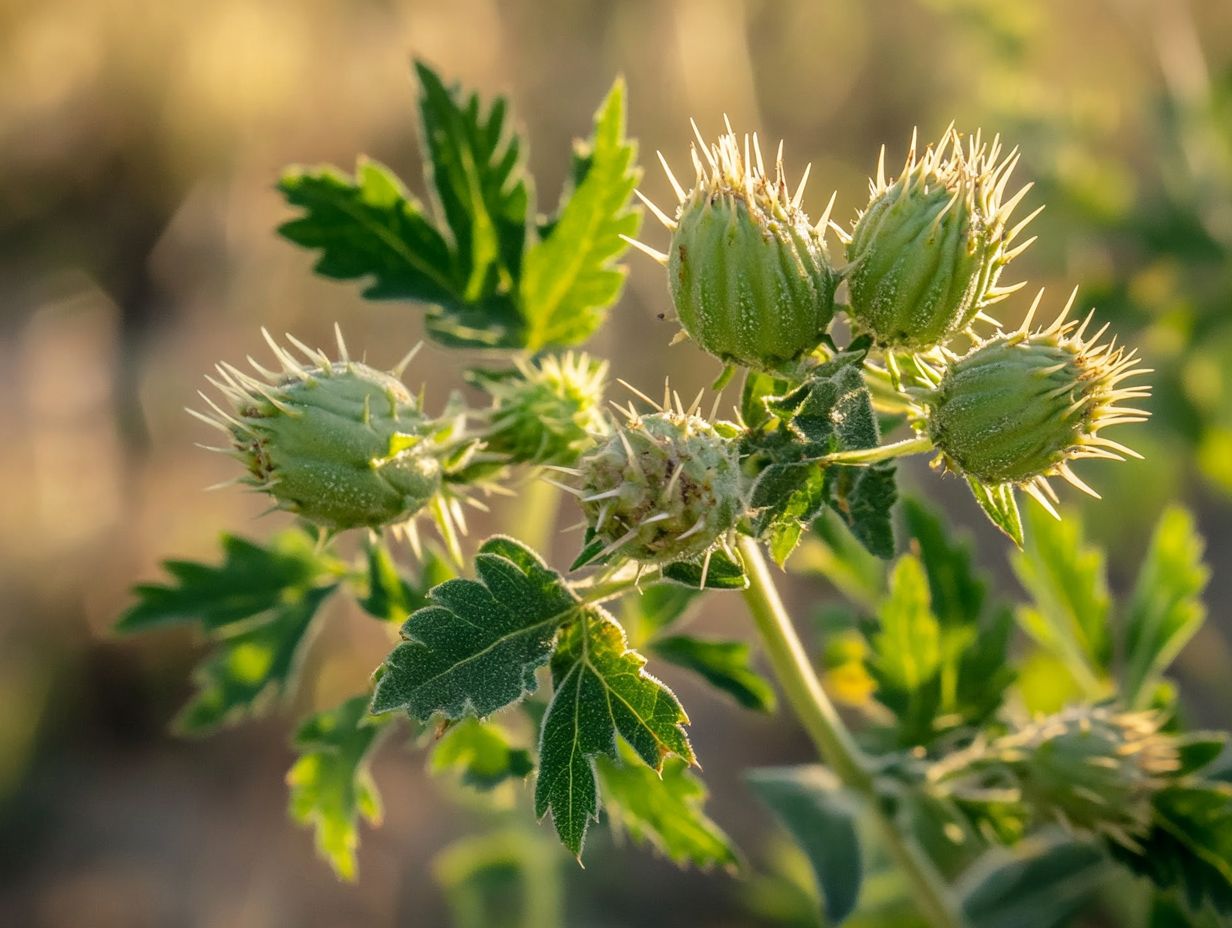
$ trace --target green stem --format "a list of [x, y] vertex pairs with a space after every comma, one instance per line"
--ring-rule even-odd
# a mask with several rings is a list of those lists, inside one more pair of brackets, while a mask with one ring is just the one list
[[917, 436], [874, 448], [842, 451], [826, 455], [822, 460], [827, 463], [854, 465], [866, 465], [912, 454], [928, 452], [934, 448], [933, 442], [926, 434]]
[[784, 607], [758, 542], [742, 535], [739, 544], [750, 583], [744, 595], [777, 680], [787, 700], [821, 756], [848, 788], [863, 797], [889, 852], [912, 885], [916, 900], [935, 928], [962, 928], [964, 921], [951, 891], [929, 858], [910, 836], [902, 834], [881, 806], [867, 756], [859, 748], [817, 678], [807, 654]]

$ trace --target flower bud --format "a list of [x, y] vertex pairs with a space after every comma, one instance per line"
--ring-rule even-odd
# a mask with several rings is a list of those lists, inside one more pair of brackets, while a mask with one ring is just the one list
[[225, 363], [217, 367], [221, 380], [211, 380], [233, 407], [229, 414], [207, 399], [215, 415], [202, 417], [228, 434], [233, 445], [230, 453], [244, 463], [249, 475], [240, 481], [270, 494], [280, 507], [330, 530], [382, 526], [406, 521], [426, 505], [441, 486], [441, 467], [426, 441], [433, 430], [414, 397], [396, 377], [348, 359], [339, 337], [343, 360], [336, 362], [293, 341], [309, 359], [303, 364], [265, 335], [284, 369], [279, 374], [257, 367], [260, 377], [250, 376]]
[[1149, 387], [1119, 387], [1122, 380], [1148, 371], [1138, 367], [1136, 353], [1096, 342], [1103, 330], [1087, 340], [1083, 335], [1092, 317], [1081, 323], [1065, 321], [1074, 297], [1054, 324], [1041, 331], [1028, 331], [1039, 297], [1022, 329], [988, 340], [948, 365], [924, 400], [928, 434], [947, 468], [990, 485], [1009, 483], [1022, 486], [1051, 511], [1050, 499], [1056, 500], [1045, 478], [1058, 474], [1082, 490], [1095, 494], [1070, 470], [1070, 460], [1093, 457], [1123, 460], [1122, 454], [1140, 455], [1098, 433], [1103, 427], [1146, 420], [1146, 411], [1118, 406], [1118, 401], [1149, 396]]
[[570, 353], [560, 356], [547, 356], [533, 362], [515, 360], [516, 369], [505, 376], [481, 375], [479, 385], [494, 397], [484, 436], [488, 451], [505, 456], [513, 463], [536, 463], [570, 464], [608, 430], [602, 407], [608, 365], [587, 355]]
[[985, 307], [1018, 289], [996, 287], [1002, 268], [1029, 245], [1033, 239], [1009, 250], [1009, 246], [1035, 214], [1008, 231], [1005, 224], [1030, 184], [1004, 203], [1003, 194], [1018, 157], [1015, 152], [998, 162], [1001, 149], [997, 139], [988, 147], [982, 145], [978, 133], [964, 149], [957, 132], [950, 129], [935, 148], [930, 145], [917, 160], [915, 141], [902, 172], [891, 184], [884, 177], [884, 148], [869, 206], [859, 215], [847, 247], [850, 313], [856, 327], [872, 334], [879, 345], [916, 350], [932, 347], [967, 329]]
[[578, 462], [581, 504], [593, 533], [607, 544], [596, 559], [613, 553], [641, 562], [659, 564], [693, 558], [711, 551], [732, 529], [743, 510], [740, 475], [735, 447], [702, 418], [668, 410], [632, 420]]
[[715, 144], [692, 149], [698, 180], [687, 194], [667, 171], [680, 200], [674, 221], [648, 203], [673, 234], [667, 256], [643, 248], [667, 265], [670, 290], [683, 331], [705, 350], [727, 362], [764, 370], [778, 370], [818, 347], [832, 319], [837, 278], [831, 269], [823, 236], [830, 212], [814, 227], [800, 206], [805, 180], [792, 196], [784, 177], [780, 157], [773, 180], [766, 176], [755, 136], [742, 147], [730, 131]]

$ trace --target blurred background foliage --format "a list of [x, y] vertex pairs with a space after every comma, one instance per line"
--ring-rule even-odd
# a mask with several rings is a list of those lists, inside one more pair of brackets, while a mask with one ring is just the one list
[[[1227, 599], [1232, 589], [1232, 207], [1232, 6], [1224, 0], [890, 0], [670, 0], [498, 2], [494, 0], [41, 0], [6, 0], [0, 7], [0, 472], [0, 924], [96, 926], [471, 925], [634, 924], [655, 911], [667, 925], [811, 924], [807, 872], [755, 806], [737, 771], [750, 756], [765, 764], [809, 760], [810, 752], [791, 724], [741, 713], [666, 672], [690, 708], [716, 818], [751, 855], [758, 877], [687, 873], [601, 838], [583, 875], [510, 803], [510, 784], [483, 805], [442, 803], [459, 790], [428, 777], [421, 755], [386, 749], [374, 768], [387, 802], [384, 828], [366, 833], [359, 889], [341, 886], [313, 856], [310, 836], [285, 823], [290, 714], [194, 743], [171, 738], [166, 725], [188, 691], [195, 642], [177, 633], [117, 644], [107, 633], [134, 580], [151, 577], [161, 555], [210, 558], [219, 530], [265, 535], [260, 499], [199, 489], [230, 476], [227, 461], [195, 450], [202, 429], [182, 412], [212, 362], [257, 350], [260, 325], [323, 342], [335, 318], [376, 365], [390, 365], [421, 336], [422, 313], [396, 305], [362, 305], [357, 288], [313, 278], [310, 258], [271, 234], [286, 212], [272, 185], [286, 163], [331, 161], [347, 167], [366, 152], [410, 179], [420, 174], [409, 66], [412, 53], [486, 94], [506, 93], [527, 136], [540, 209], [555, 202], [571, 149], [617, 71], [629, 79], [630, 135], [641, 139], [646, 192], [665, 203], [669, 187], [649, 155], [658, 147], [676, 164], [687, 154], [690, 115], [709, 133], [724, 115], [767, 138], [785, 137], [789, 172], [814, 163], [807, 206], [816, 213], [837, 188], [836, 219], [853, 219], [881, 144], [902, 158], [913, 126], [934, 137], [950, 122], [997, 132], [1024, 151], [1020, 177], [1037, 183], [1025, 206], [1046, 203], [1035, 246], [1014, 265], [1058, 307], [1072, 286], [1157, 368], [1153, 421], [1132, 439], [1148, 460], [1088, 472], [1106, 501], [1085, 506], [1088, 538], [1107, 545], [1112, 587], [1124, 594], [1166, 500], [1190, 504], [1209, 543], [1211, 621], [1182, 656], [1177, 673], [1194, 723], [1225, 724], [1232, 691]], [[714, 377], [718, 366], [687, 345], [672, 349], [661, 270], [634, 257], [627, 294], [592, 347], [614, 359], [614, 373], [645, 388], [669, 370], [686, 396]], [[377, 623], [331, 623], [314, 651], [299, 714], [353, 693], [389, 644]], [[959, 484], [916, 470], [907, 473], [977, 535], [982, 563], [1017, 595], [1005, 545], [982, 521]], [[408, 376], [439, 399], [460, 383], [458, 357], [428, 346]], [[804, 578], [789, 591], [800, 615], [823, 611], [834, 590]], [[705, 621], [740, 635], [740, 605], [712, 595]], [[1026, 292], [1005, 305], [1008, 324], [1028, 306]], [[496, 818], [503, 829], [497, 842], [472, 839]], [[480, 537], [513, 513], [498, 507]]]

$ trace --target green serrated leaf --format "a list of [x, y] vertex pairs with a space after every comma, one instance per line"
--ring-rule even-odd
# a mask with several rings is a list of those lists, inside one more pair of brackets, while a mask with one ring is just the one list
[[367, 713], [368, 697], [364, 695], [347, 700], [335, 708], [312, 715], [300, 726], [293, 743], [300, 756], [286, 776], [290, 791], [289, 814], [298, 823], [314, 829], [318, 854], [327, 861], [340, 879], [353, 882], [357, 876], [358, 825], [361, 817], [374, 826], [380, 826], [382, 815], [380, 797], [367, 769], [368, 760], [385, 721], [371, 716]]
[[1024, 537], [1020, 513], [1014, 493], [1014, 487], [1010, 484], [989, 485], [981, 482], [974, 477], [966, 477], [967, 481], [976, 501], [994, 525], [1008, 536], [1020, 549], [1023, 545]]
[[521, 166], [521, 140], [505, 126], [506, 102], [498, 97], [485, 112], [476, 94], [465, 95], [457, 85], [446, 86], [434, 70], [421, 61], [414, 62], [420, 86], [420, 111], [422, 136], [430, 162], [429, 177], [444, 218], [452, 234], [455, 279], [465, 281], [461, 296], [472, 304], [515, 281], [521, 268], [529, 197]]
[[640, 226], [640, 212], [628, 206], [640, 173], [635, 165], [636, 145], [625, 139], [625, 85], [618, 79], [596, 114], [593, 137], [577, 158], [586, 164], [575, 187], [567, 191], [549, 232], [527, 252], [521, 283], [521, 299], [527, 327], [525, 345], [533, 352], [552, 346], [571, 346], [585, 341], [603, 322], [607, 310], [621, 294], [626, 270], [615, 263], [629, 246], [620, 236], [636, 236]]
[[746, 708], [762, 712], [773, 712], [776, 705], [775, 692], [769, 682], [752, 668], [752, 658], [749, 646], [745, 642], [707, 640], [685, 635], [654, 639], [650, 646], [651, 652], [667, 661], [695, 672], [717, 688], [725, 692]]
[[320, 606], [337, 587], [336, 586], [310, 588], [268, 613], [269, 618], [257, 624], [246, 624], [239, 633], [218, 638], [215, 650], [193, 673], [197, 693], [177, 716], [174, 725], [177, 733], [199, 735], [259, 712], [270, 699], [288, 692], [295, 679], [312, 622]]
[[490, 790], [510, 779], [523, 779], [533, 770], [534, 764], [529, 751], [512, 746], [504, 730], [495, 724], [468, 717], [449, 727], [437, 743], [432, 753], [431, 770], [435, 774], [452, 773], [459, 775], [464, 784], [482, 790]]
[[290, 167], [280, 179], [279, 188], [289, 204], [302, 210], [302, 215], [279, 226], [278, 233], [297, 245], [322, 252], [313, 270], [325, 277], [342, 280], [370, 279], [362, 295], [371, 300], [401, 299], [448, 305], [461, 301], [462, 283], [454, 274], [454, 260], [447, 244], [424, 213], [423, 206], [388, 168], [373, 160], [360, 157], [353, 177], [330, 167]]
[[356, 601], [370, 614], [385, 621], [404, 622], [411, 613], [429, 604], [427, 591], [455, 575], [447, 561], [429, 550], [421, 562], [419, 579], [413, 582], [399, 571], [386, 545], [378, 539], [368, 541], [366, 554], [367, 566], [366, 587]]
[[1021, 585], [1032, 595], [1033, 606], [1018, 609], [1018, 619], [1024, 629], [1043, 646], [1060, 655], [1078, 671], [1089, 677], [1097, 677], [1108, 668], [1112, 653], [1108, 624], [1111, 602], [1106, 580], [1103, 554], [1097, 547], [1084, 545], [1080, 523], [1074, 517], [1060, 522], [1033, 508], [1027, 522], [1028, 530], [1025, 547], [1010, 560]]
[[514, 540], [498, 536], [483, 542], [475, 558], [477, 580], [452, 579], [434, 588], [428, 596], [432, 604], [412, 614], [401, 631], [405, 640], [388, 657], [373, 695], [372, 712], [404, 710], [423, 722], [438, 714], [453, 720], [470, 714], [484, 717], [524, 697], [536, 688], [535, 671], [551, 657], [559, 626], [579, 612], [581, 601], [535, 553]]
[[749, 770], [745, 775], [752, 789], [788, 830], [807, 856], [821, 894], [827, 923], [839, 924], [856, 909], [863, 879], [863, 867], [859, 837], [856, 830], [855, 810], [859, 807], [830, 771], [820, 765]]
[[222, 535], [223, 562], [216, 566], [186, 561], [166, 561], [163, 566], [174, 582], [170, 584], [144, 584], [133, 588], [138, 600], [117, 622], [116, 631], [130, 633], [181, 622], [198, 621], [205, 630], [213, 631], [279, 608], [285, 600], [329, 577], [340, 566], [336, 560], [319, 550], [316, 540], [303, 531], [294, 529], [279, 533], [263, 545], [232, 535]]
[[626, 740], [643, 760], [658, 772], [668, 756], [675, 755], [692, 764], [695, 756], [683, 727], [688, 719], [672, 691], [643, 671], [644, 657], [628, 648], [622, 628], [598, 607], [586, 607], [564, 631], [550, 666], [555, 692], [542, 726], [539, 752], [540, 770], [535, 793], [535, 813], [541, 817], [550, 811], [560, 839], [575, 855], [580, 855], [589, 823], [598, 816], [598, 796], [593, 760], [598, 755], [617, 758], [617, 735]]
[[717, 866], [733, 870], [739, 863], [731, 839], [702, 811], [708, 793], [701, 780], [692, 773], [685, 761], [677, 757], [666, 759], [660, 772], [651, 769], [627, 744], [621, 743], [618, 761], [601, 755], [596, 759], [607, 815], [613, 826], [620, 828], [639, 844], [652, 846], [679, 866], [691, 865], [706, 869]]
[[1141, 705], [1149, 696], [1155, 682], [1205, 620], [1206, 611], [1200, 597], [1211, 574], [1202, 561], [1204, 544], [1189, 513], [1178, 507], [1170, 507], [1162, 516], [1157, 526], [1127, 611], [1125, 630], [1126, 661], [1123, 676], [1123, 697], [1129, 705]]
[[964, 877], [960, 887], [963, 909], [973, 928], [1063, 928], [1087, 904], [1106, 881], [1109, 869], [1106, 856], [1095, 846], [1060, 838], [1053, 840], [1024, 841], [1012, 857], [999, 849], [990, 852]]
[[1112, 842], [1108, 848], [1116, 858], [1135, 872], [1148, 877], [1161, 889], [1175, 890], [1191, 910], [1196, 912], [1208, 907], [1223, 916], [1232, 916], [1232, 784], [1216, 783], [1170, 786], [1156, 794], [1154, 801], [1155, 825], [1136, 850]]

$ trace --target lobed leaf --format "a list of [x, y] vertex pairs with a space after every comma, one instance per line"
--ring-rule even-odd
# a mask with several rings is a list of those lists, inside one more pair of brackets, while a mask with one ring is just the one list
[[430, 605], [414, 613], [401, 629], [404, 642], [396, 647], [385, 662], [371, 702], [374, 714], [403, 709], [422, 722], [438, 714], [453, 720], [469, 715], [485, 716], [524, 697], [536, 688], [535, 672], [552, 654], [558, 628], [582, 609], [580, 600], [534, 552], [512, 539], [497, 536], [483, 543], [475, 557], [476, 579], [453, 579], [434, 587], [429, 594]]
[[368, 696], [350, 698], [337, 707], [312, 715], [300, 727], [293, 742], [300, 756], [287, 774], [287, 782], [290, 789], [289, 814], [295, 821], [314, 829], [317, 851], [330, 865], [339, 878], [353, 883], [357, 876], [358, 823], [361, 817], [374, 826], [381, 824], [382, 810], [379, 794], [367, 769], [368, 761], [385, 721], [371, 716], [367, 712]]
[[654, 847], [678, 865], [690, 864], [706, 870], [714, 866], [733, 869], [739, 864], [731, 839], [703, 812], [708, 790], [690, 770], [686, 762], [678, 757], [668, 758], [657, 773], [626, 744], [621, 743], [618, 761], [600, 754], [596, 760], [607, 815], [613, 826], [621, 829], [637, 843]]
[[585, 607], [565, 630], [550, 664], [555, 692], [542, 725], [539, 753], [540, 769], [535, 795], [536, 814], [541, 817], [550, 811], [560, 839], [576, 855], [580, 855], [589, 823], [597, 817], [599, 805], [593, 760], [598, 755], [617, 758], [617, 735], [626, 740], [644, 762], [660, 772], [667, 757], [675, 755], [692, 764], [695, 756], [683, 727], [688, 719], [675, 696], [664, 684], [644, 672], [645, 658], [628, 648], [622, 628], [598, 607]]
[[641, 213], [628, 205], [641, 172], [636, 167], [636, 144], [625, 139], [625, 84], [618, 79], [596, 113], [592, 139], [575, 153], [575, 185], [565, 194], [559, 211], [543, 238], [527, 251], [520, 286], [521, 305], [526, 322], [525, 346], [533, 352], [550, 346], [576, 345], [586, 340], [602, 323], [607, 309], [618, 299], [627, 272], [615, 263], [629, 246], [620, 236], [637, 236]]

